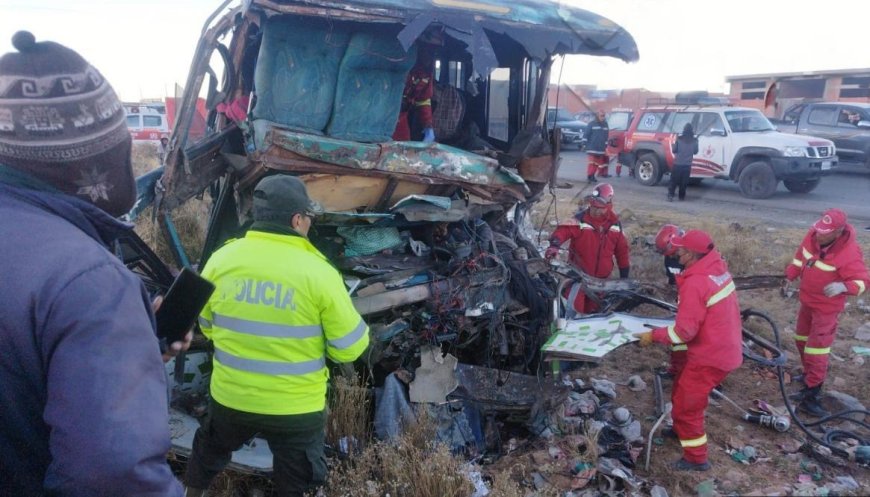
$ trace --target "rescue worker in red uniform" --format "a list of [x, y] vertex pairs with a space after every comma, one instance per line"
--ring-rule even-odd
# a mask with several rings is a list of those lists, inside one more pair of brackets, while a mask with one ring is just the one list
[[[676, 285], [676, 276], [680, 274], [685, 269], [676, 255], [677, 250], [671, 242], [674, 236], [683, 236], [685, 232], [677, 226], [672, 224], [665, 224], [660, 229], [655, 238], [655, 246], [658, 253], [664, 256], [665, 273], [668, 279], [669, 285]], [[666, 373], [671, 376], [676, 376], [683, 368], [687, 359], [687, 346], [684, 344], [671, 344], [670, 363]]]
[[401, 108], [396, 128], [392, 138], [397, 141], [411, 141], [411, 113], [415, 121], [415, 127], [422, 128], [422, 141], [429, 143], [435, 141], [431, 101], [434, 91], [435, 50], [437, 46], [443, 45], [444, 39], [441, 31], [430, 28], [423, 32], [417, 41], [417, 60], [407, 76], [402, 98]]
[[825, 379], [831, 346], [836, 336], [839, 315], [844, 308], [847, 295], [861, 295], [870, 283], [870, 277], [853, 227], [847, 223], [847, 215], [841, 209], [829, 209], [809, 230], [786, 269], [786, 281], [790, 282], [800, 277], [800, 307], [797, 319], [795, 341], [802, 363], [804, 388], [792, 398], [800, 402], [799, 409], [817, 417], [822, 417], [829, 414], [820, 403], [822, 385]]
[[[621, 278], [628, 278], [630, 269], [629, 248], [618, 217], [612, 210], [614, 191], [610, 184], [602, 183], [594, 188], [592, 194], [585, 199], [589, 207], [580, 210], [565, 224], [558, 226], [550, 237], [550, 246], [545, 253], [546, 259], [551, 259], [558, 255], [559, 247], [569, 239], [569, 262], [581, 271], [595, 278], [609, 278], [613, 270], [615, 257]], [[598, 305], [579, 290], [579, 286], [569, 292], [569, 301], [573, 302], [574, 310], [579, 313], [590, 313], [598, 310]]]
[[641, 346], [649, 346], [653, 341], [669, 345], [685, 343], [688, 347], [686, 364], [676, 376], [672, 393], [674, 429], [683, 448], [683, 457], [671, 465], [677, 470], [707, 471], [710, 467], [707, 457], [707, 437], [704, 427], [704, 417], [710, 393], [732, 371], [742, 364], [741, 319], [735, 285], [724, 260], [716, 249], [710, 236], [701, 230], [689, 230], [682, 236], [675, 236], [670, 240], [680, 261], [686, 269], [676, 277], [679, 294], [679, 301], [675, 325], [657, 328], [651, 331], [638, 334]]

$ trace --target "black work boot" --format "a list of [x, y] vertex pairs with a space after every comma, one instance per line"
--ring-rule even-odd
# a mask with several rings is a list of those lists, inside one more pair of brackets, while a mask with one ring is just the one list
[[685, 471], [697, 471], [701, 472], [708, 471], [711, 467], [710, 463], [706, 461], [702, 463], [693, 463], [681, 458], [675, 462], [670, 465], [672, 470]]
[[831, 413], [824, 408], [821, 403], [821, 394], [822, 384], [806, 389], [806, 392], [798, 407], [802, 411], [812, 416], [821, 418], [829, 416]]
[[789, 394], [788, 397], [791, 402], [799, 403], [802, 402], [807, 395], [809, 388], [804, 385], [802, 389], [796, 392]]

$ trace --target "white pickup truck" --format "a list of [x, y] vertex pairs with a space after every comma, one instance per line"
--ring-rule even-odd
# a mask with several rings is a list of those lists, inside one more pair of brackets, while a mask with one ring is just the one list
[[699, 152], [693, 159], [691, 177], [695, 182], [705, 178], [721, 178], [736, 181], [744, 195], [751, 198], [767, 198], [774, 194], [781, 179], [789, 191], [796, 193], [808, 193], [817, 187], [822, 177], [838, 164], [834, 143], [826, 139], [779, 132], [762, 113], [755, 109], [725, 106], [704, 106], [664, 105], [642, 109], [626, 134], [622, 154], [630, 154], [629, 163], [633, 163], [638, 181], [646, 185], [656, 185], [664, 173], [671, 170], [674, 158], [671, 145], [686, 124], [691, 123], [699, 139]]

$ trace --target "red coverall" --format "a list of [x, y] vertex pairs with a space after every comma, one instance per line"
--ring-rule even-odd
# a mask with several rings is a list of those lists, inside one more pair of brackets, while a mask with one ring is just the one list
[[425, 61], [419, 61], [408, 74], [403, 92], [401, 108], [396, 128], [392, 138], [397, 141], [411, 141], [411, 133], [409, 121], [409, 112], [416, 108], [417, 123], [423, 128], [433, 128], [433, 122], [431, 100], [434, 91], [433, 70], [430, 64]]
[[[870, 276], [864, 262], [861, 249], [856, 240], [854, 228], [847, 224], [842, 235], [826, 247], [822, 248], [815, 239], [815, 230], [810, 229], [797, 250], [792, 261], [786, 268], [786, 278], [790, 281], [801, 277], [799, 297], [801, 303], [797, 322], [795, 339], [805, 374], [805, 385], [810, 388], [820, 385], [825, 379], [831, 346], [836, 336], [839, 314], [844, 308], [847, 295], [861, 295], [870, 283]], [[824, 296], [823, 288], [831, 282], [841, 282], [845, 284], [847, 292], [833, 297]]]
[[703, 463], [707, 461], [707, 438], [704, 427], [704, 417], [710, 391], [742, 363], [741, 320], [735, 285], [724, 261], [718, 251], [713, 250], [676, 276], [679, 295], [679, 302], [675, 325], [656, 329], [651, 333], [654, 341], [670, 345], [683, 343], [688, 345], [686, 365], [676, 375], [672, 394], [674, 429], [683, 448], [683, 459], [693, 463]]
[[[558, 226], [551, 236], [550, 241], [551, 246], [560, 246], [566, 241], [570, 240], [569, 251], [569, 262], [588, 275], [598, 278], [609, 278], [612, 272], [615, 258], [621, 274], [628, 272], [630, 265], [628, 244], [623, 232], [617, 215], [608, 209], [602, 217], [592, 217], [587, 209], [579, 212], [565, 224]], [[584, 292], [579, 292], [574, 300], [574, 309], [580, 313], [589, 313], [597, 310], [597, 306], [593, 301], [586, 299]]]

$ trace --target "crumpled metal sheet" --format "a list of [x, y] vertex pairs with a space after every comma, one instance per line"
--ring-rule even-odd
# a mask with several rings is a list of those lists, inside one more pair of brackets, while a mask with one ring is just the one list
[[542, 391], [542, 387], [537, 377], [533, 376], [467, 364], [457, 364], [456, 375], [459, 381], [458, 387], [451, 397], [462, 398], [486, 407], [508, 411], [529, 410], [534, 405]]
[[[398, 37], [406, 49], [431, 22], [440, 22], [448, 28], [466, 35], [464, 41], [471, 39], [478, 43], [470, 46], [472, 54], [479, 52], [475, 58], [475, 66], [486, 60], [489, 42], [479, 35], [483, 29], [506, 34], [523, 44], [532, 56], [543, 58], [544, 55], [569, 53], [612, 56], [629, 62], [637, 60], [639, 56], [635, 41], [624, 29], [608, 19], [583, 9], [568, 6], [561, 2], [544, 2], [532, 0], [481, 0], [457, 2], [449, 0], [376, 0], [368, 2], [354, 1], [347, 3], [360, 5], [398, 7], [411, 12], [414, 18], [408, 25], [408, 30]], [[537, 37], [519, 35], [519, 40], [515, 34], [524, 32], [528, 34], [534, 31]], [[451, 36], [459, 38], [454, 32], [448, 32]]]
[[379, 144], [365, 144], [286, 130], [274, 127], [266, 134], [264, 147], [273, 144], [304, 157], [330, 164], [366, 170], [375, 170], [435, 177], [488, 186], [514, 186], [526, 188], [524, 180], [516, 174], [502, 167], [493, 159], [442, 144], [430, 144], [419, 142], [390, 142]]

